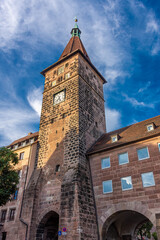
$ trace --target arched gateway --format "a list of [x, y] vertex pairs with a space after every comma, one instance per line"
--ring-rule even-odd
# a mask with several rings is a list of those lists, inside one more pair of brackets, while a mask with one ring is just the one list
[[56, 212], [52, 211], [50, 211], [43, 217], [38, 226], [36, 236], [36, 240], [58, 240], [58, 236], [59, 220], [59, 216]]
[[[138, 230], [141, 225], [145, 223], [150, 222], [151, 223], [149, 219], [147, 217], [140, 213], [136, 211], [128, 210], [124, 210], [122, 211], [118, 211], [111, 215], [105, 222], [102, 229], [102, 240], [135, 240], [139, 239], [138, 236]], [[154, 228], [153, 226], [153, 230], [154, 232]]]

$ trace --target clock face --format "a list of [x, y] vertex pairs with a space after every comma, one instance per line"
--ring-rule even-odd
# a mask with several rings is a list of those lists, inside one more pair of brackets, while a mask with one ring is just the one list
[[65, 90], [62, 91], [58, 93], [53, 96], [53, 103], [54, 105], [59, 104], [59, 103], [64, 101], [65, 99]]

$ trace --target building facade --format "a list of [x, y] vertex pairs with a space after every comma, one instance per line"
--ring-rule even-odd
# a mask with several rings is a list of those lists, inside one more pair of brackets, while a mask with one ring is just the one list
[[20, 171], [20, 182], [14, 200], [1, 207], [1, 240], [54, 240], [59, 239], [80, 240], [104, 240], [137, 239], [136, 234], [139, 228], [144, 222], [149, 221], [153, 224], [153, 230], [159, 233], [160, 219], [160, 116], [130, 126], [110, 133], [106, 133], [103, 88], [103, 84], [107, 82], [92, 63], [80, 39], [81, 32], [76, 23], [71, 32], [72, 36], [58, 61], [41, 72], [45, 78], [42, 108], [39, 132], [31, 134], [12, 143], [9, 147], [19, 154], [20, 161], [16, 169]]

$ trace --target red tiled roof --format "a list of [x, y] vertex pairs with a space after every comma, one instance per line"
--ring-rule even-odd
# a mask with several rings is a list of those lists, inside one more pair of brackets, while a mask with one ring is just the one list
[[9, 146], [11, 146], [24, 141], [32, 138], [35, 137], [39, 136], [39, 132], [34, 132], [36, 133], [31, 133], [31, 134], [19, 139], [12, 142]]
[[79, 49], [90, 62], [90, 59], [85, 49], [81, 40], [78, 36], [75, 36], [71, 37], [71, 38], [68, 43], [64, 50], [59, 59], [60, 60], [67, 56], [73, 52]]
[[[160, 115], [155, 117], [154, 117], [138, 123], [119, 129], [102, 135], [92, 147], [88, 150], [87, 155], [91, 155], [90, 154], [102, 151], [107, 150], [125, 145], [145, 139], [159, 135], [160, 135]], [[120, 139], [116, 142], [112, 143], [111, 140], [111, 136], [115, 135], [118, 134], [119, 138]], [[154, 123], [155, 125], [155, 129], [151, 131], [147, 131], [147, 125], [152, 124], [150, 123]]]

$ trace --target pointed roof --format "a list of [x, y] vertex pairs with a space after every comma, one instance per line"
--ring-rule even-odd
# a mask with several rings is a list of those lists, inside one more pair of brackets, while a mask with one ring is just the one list
[[78, 37], [80, 36], [72, 36], [64, 50], [59, 59], [60, 60], [67, 56], [73, 52], [77, 50], [80, 50], [87, 59], [91, 62], [89, 57], [86, 51], [80, 38]]

